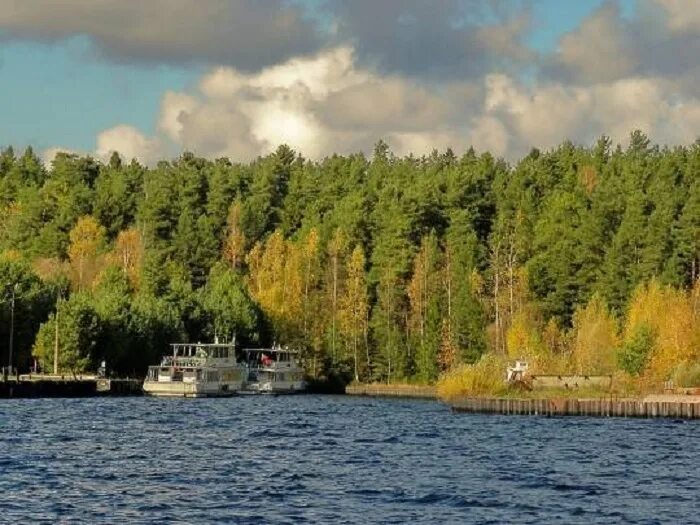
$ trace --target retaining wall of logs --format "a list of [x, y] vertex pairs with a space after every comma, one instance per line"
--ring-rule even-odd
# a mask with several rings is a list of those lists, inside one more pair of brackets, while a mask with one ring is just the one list
[[624, 417], [691, 419], [700, 419], [700, 397], [694, 396], [685, 400], [661, 401], [649, 401], [642, 399], [617, 399], [609, 398], [587, 399], [570, 399], [566, 398], [548, 399], [479, 398], [475, 397], [461, 398], [452, 400], [449, 404], [455, 412], [516, 415], [571, 416]]

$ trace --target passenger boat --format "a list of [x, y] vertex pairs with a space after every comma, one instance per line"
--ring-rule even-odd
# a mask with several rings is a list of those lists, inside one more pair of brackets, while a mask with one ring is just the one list
[[163, 357], [160, 365], [150, 366], [142, 388], [146, 395], [168, 397], [201, 397], [230, 396], [239, 392], [243, 385], [247, 369], [245, 364], [237, 361], [235, 349], [235, 342], [222, 344], [217, 342], [213, 344], [172, 344], [172, 354]]
[[307, 388], [304, 379], [304, 371], [298, 361], [298, 352], [274, 344], [272, 348], [244, 349], [245, 357], [248, 368], [248, 375], [242, 393], [285, 394], [302, 392]]

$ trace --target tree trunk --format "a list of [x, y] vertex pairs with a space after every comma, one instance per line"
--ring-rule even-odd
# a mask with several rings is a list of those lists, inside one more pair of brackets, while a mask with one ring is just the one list
[[495, 248], [493, 269], [494, 273], [494, 307], [496, 335], [496, 352], [502, 352], [501, 343], [501, 321], [499, 300], [500, 288], [500, 243], [498, 243]]
[[337, 269], [338, 259], [336, 254], [333, 258], [333, 280], [332, 303], [332, 337], [331, 346], [332, 360], [335, 365], [336, 359], [336, 319], [337, 311], [336, 313], [337, 293]]
[[54, 347], [53, 374], [58, 376], [58, 369], [59, 331], [59, 310], [60, 298], [57, 302], [55, 320], [55, 330]]

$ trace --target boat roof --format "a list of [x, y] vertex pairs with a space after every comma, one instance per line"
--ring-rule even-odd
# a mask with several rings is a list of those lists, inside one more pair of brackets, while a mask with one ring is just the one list
[[272, 347], [270, 348], [244, 348], [243, 351], [247, 353], [258, 352], [270, 353], [272, 354], [277, 353], [281, 353], [298, 354], [299, 350], [280, 347]]
[[235, 346], [235, 342], [230, 342], [228, 343], [171, 343], [170, 346], [175, 347], [180, 347], [184, 346], [191, 347], [205, 347], [209, 348], [216, 347], [230, 347]]

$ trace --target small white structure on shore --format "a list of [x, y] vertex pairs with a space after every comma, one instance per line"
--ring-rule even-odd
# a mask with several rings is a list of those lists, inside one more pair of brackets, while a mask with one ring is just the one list
[[528, 369], [528, 365], [527, 361], [521, 360], [516, 360], [514, 366], [507, 366], [506, 381], [509, 383], [522, 382]]

